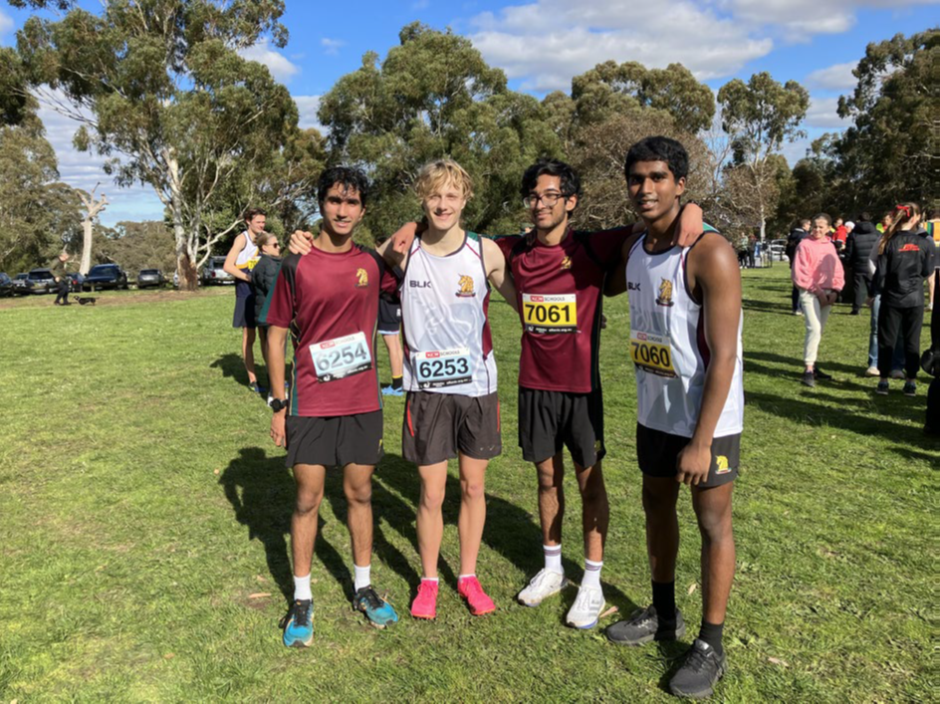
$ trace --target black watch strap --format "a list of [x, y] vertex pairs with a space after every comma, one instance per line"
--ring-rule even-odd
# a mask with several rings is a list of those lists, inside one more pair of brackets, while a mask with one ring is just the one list
[[288, 406], [288, 400], [274, 399], [269, 404], [272, 410], [276, 413], [287, 408]]

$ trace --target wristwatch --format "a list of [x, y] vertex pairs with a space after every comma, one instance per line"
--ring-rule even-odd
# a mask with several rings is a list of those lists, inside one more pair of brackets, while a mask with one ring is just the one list
[[287, 408], [289, 404], [287, 400], [278, 399], [274, 398], [269, 404], [270, 408], [276, 413]]

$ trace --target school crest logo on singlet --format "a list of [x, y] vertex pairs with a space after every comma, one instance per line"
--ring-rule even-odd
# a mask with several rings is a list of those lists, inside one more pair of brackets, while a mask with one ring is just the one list
[[673, 306], [673, 284], [670, 280], [663, 278], [659, 287], [659, 294], [656, 300], [656, 304], [662, 306], [669, 307]]
[[369, 282], [368, 281], [368, 272], [363, 268], [358, 268], [356, 274], [357, 282], [355, 287], [367, 287]]
[[565, 270], [570, 270], [572, 266], [571, 257], [566, 255], [561, 262], [560, 269]]
[[457, 297], [475, 297], [474, 282], [473, 277], [466, 275], [459, 275], [458, 290], [456, 294]]

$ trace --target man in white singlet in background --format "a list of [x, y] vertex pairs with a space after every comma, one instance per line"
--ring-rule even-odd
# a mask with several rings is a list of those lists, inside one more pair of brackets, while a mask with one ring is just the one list
[[619, 644], [638, 645], [655, 640], [674, 640], [684, 635], [685, 625], [675, 602], [675, 572], [679, 535], [676, 505], [681, 484], [689, 484], [702, 541], [701, 560], [703, 615], [700, 632], [668, 688], [679, 697], [708, 697], [727, 667], [721, 635], [735, 566], [731, 505], [733, 482], [737, 475], [743, 419], [741, 282], [736, 256], [728, 242], [716, 232], [706, 232], [687, 249], [671, 245], [688, 171], [688, 155], [680, 143], [664, 137], [650, 137], [632, 146], [624, 166], [629, 196], [648, 229], [624, 243], [623, 264], [608, 293], [628, 291], [630, 307], [630, 353], [635, 364], [638, 395], [637, 456], [643, 476], [643, 501], [654, 604], [607, 629], [608, 639]]
[[[255, 370], [253, 349], [256, 333], [254, 288], [251, 283], [251, 271], [260, 259], [261, 254], [255, 242], [257, 236], [263, 232], [266, 224], [266, 212], [260, 209], [253, 208], [246, 211], [243, 218], [248, 228], [236, 237], [223, 265], [224, 270], [236, 279], [236, 302], [233, 319], [233, 328], [242, 328], [242, 354], [250, 386], [253, 392], [262, 393], [266, 391], [259, 387]], [[267, 368], [267, 352], [262, 344], [262, 354]]]

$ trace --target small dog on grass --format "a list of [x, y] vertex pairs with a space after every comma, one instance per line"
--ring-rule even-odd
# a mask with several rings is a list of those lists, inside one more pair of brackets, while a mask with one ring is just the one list
[[77, 302], [81, 305], [96, 305], [97, 297], [89, 297], [76, 297]]

